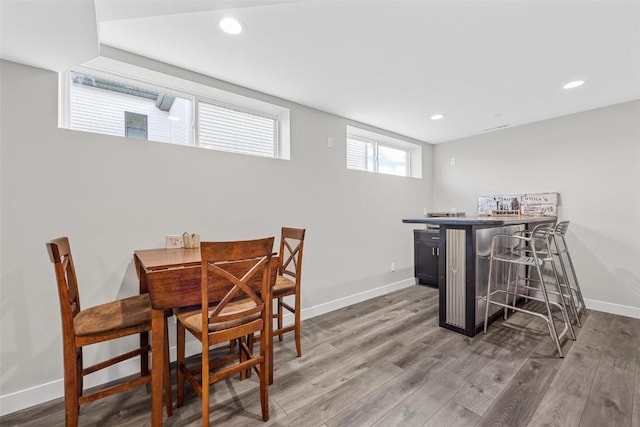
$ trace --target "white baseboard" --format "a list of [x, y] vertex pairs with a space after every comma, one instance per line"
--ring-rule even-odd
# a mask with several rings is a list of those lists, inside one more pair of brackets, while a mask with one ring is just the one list
[[[63, 397], [64, 389], [63, 378], [16, 392], [0, 396], [0, 416], [5, 415], [39, 404]], [[411, 278], [372, 289], [315, 306], [303, 309], [301, 313], [302, 319], [310, 318], [360, 302], [398, 290], [415, 284], [415, 280]], [[115, 367], [95, 374], [87, 378], [85, 386], [90, 387], [110, 381], [139, 372], [139, 362], [135, 360], [130, 360], [119, 364]], [[186, 343], [186, 355], [200, 354], [201, 349], [198, 341], [194, 340]], [[170, 347], [170, 357], [172, 361], [176, 361], [176, 347]], [[284, 315], [284, 322], [293, 322], [293, 315]]]
[[635, 307], [600, 301], [597, 300], [585, 299], [585, 304], [587, 308], [608, 313], [613, 314], [640, 319], [640, 307]]
[[64, 392], [63, 380], [62, 379], [39, 385], [12, 393], [0, 396], [0, 416], [2, 416], [39, 404], [62, 397]]
[[[414, 285], [416, 283], [414, 278], [410, 278], [376, 288], [367, 290], [362, 292], [321, 304], [303, 309], [301, 313], [302, 320], [314, 317], [354, 304], [379, 296]], [[288, 316], [292, 319], [292, 314]]]

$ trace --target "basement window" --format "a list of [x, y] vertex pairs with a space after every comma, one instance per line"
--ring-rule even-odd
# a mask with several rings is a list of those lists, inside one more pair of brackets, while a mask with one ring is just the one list
[[422, 178], [421, 166], [422, 148], [419, 144], [412, 143], [384, 135], [347, 125], [346, 150], [346, 165], [348, 169], [400, 176]]
[[164, 86], [156, 81], [140, 80], [103, 71], [81, 67], [61, 74], [61, 89], [60, 127], [81, 131], [195, 147], [263, 157], [289, 159], [288, 125], [289, 110], [285, 108], [192, 82], [147, 71], [144, 76], [155, 75], [161, 81], [165, 78], [171, 85]]

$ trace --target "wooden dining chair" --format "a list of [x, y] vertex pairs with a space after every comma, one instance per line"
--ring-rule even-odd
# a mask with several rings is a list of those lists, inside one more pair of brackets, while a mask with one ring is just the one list
[[[283, 341], [283, 334], [287, 332], [294, 331], [297, 356], [301, 357], [302, 353], [301, 348], [301, 311], [300, 296], [302, 265], [302, 260], [305, 232], [307, 230], [287, 227], [282, 227], [279, 254], [279, 258], [278, 273], [273, 291], [273, 297], [276, 301], [273, 318], [277, 320], [277, 326], [273, 331], [273, 336], [278, 335], [280, 341]], [[283, 308], [294, 314], [294, 324], [286, 326], [283, 326]], [[289, 296], [294, 296], [294, 306], [289, 305], [283, 298]]]
[[[201, 296], [198, 310], [176, 310], [177, 324], [177, 351], [178, 389], [177, 406], [181, 407], [184, 402], [184, 384], [186, 379], [202, 400], [202, 426], [209, 426], [209, 385], [239, 372], [241, 378], [247, 377], [247, 371], [253, 369], [259, 377], [262, 415], [264, 421], [269, 420], [268, 387], [271, 343], [269, 338], [271, 293], [270, 268], [274, 237], [255, 240], [228, 242], [201, 242]], [[185, 364], [185, 330], [202, 342], [201, 365], [193, 366]], [[236, 341], [236, 351], [217, 359], [210, 360], [210, 347], [222, 343], [226, 343]], [[254, 354], [254, 333], [260, 333], [259, 354]]]
[[[62, 326], [64, 371], [65, 421], [66, 427], [77, 426], [80, 406], [85, 404], [150, 382], [151, 378], [148, 362], [150, 348], [148, 339], [151, 328], [151, 308], [148, 294], [142, 294], [84, 309], [81, 308], [77, 277], [68, 239], [67, 237], [61, 237], [46, 243], [50, 259], [54, 266], [58, 288]], [[140, 355], [140, 375], [89, 392], [83, 391], [83, 378], [87, 375]], [[120, 338], [140, 333], [140, 346], [133, 350], [87, 367], [83, 366], [83, 347]], [[166, 410], [169, 417], [172, 412], [172, 404], [168, 357], [168, 347], [166, 347], [167, 354], [164, 369]], [[165, 321], [165, 334], [167, 325]]]

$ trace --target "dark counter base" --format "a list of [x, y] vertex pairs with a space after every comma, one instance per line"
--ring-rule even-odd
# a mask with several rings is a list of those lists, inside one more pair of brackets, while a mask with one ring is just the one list
[[[555, 217], [482, 218], [464, 217], [458, 218], [428, 218], [404, 219], [402, 223], [419, 224], [438, 224], [440, 228], [439, 232], [438, 249], [441, 256], [437, 257], [438, 269], [439, 305], [439, 326], [472, 337], [483, 330], [484, 325], [481, 318], [477, 319], [476, 274], [483, 275], [482, 270], [476, 272], [477, 247], [478, 243], [476, 233], [481, 230], [518, 225], [524, 225], [526, 229], [531, 229], [541, 223], [551, 223], [556, 221]], [[457, 285], [451, 288], [456, 290], [448, 296], [447, 285], [447, 230], [464, 231], [464, 257], [462, 261], [458, 256], [458, 266], [464, 264], [464, 277], [458, 276]], [[490, 315], [490, 322], [502, 315], [502, 310]], [[416, 277], [421, 280], [418, 274], [418, 267], [422, 260], [416, 259]], [[462, 241], [461, 233], [453, 232], [452, 236], [458, 235], [458, 242]], [[430, 279], [422, 277], [422, 281], [427, 284]], [[464, 300], [464, 310], [462, 307], [460, 297]], [[478, 284], [482, 285], [481, 280], [487, 280], [479, 278]], [[449, 314], [446, 307], [452, 307]], [[424, 230], [414, 230], [418, 232], [424, 233]], [[426, 259], [423, 264], [430, 261]], [[420, 256], [416, 250], [416, 256]]]

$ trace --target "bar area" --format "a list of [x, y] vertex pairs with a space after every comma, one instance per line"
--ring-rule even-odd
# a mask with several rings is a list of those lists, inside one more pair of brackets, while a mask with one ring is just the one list
[[[518, 231], [532, 230], [536, 225], [546, 223], [555, 223], [557, 219], [557, 193], [542, 193], [533, 195], [487, 196], [478, 197], [478, 216], [441, 215], [402, 219], [403, 223], [425, 225], [425, 229], [414, 230], [416, 277], [418, 284], [437, 285], [439, 289], [439, 326], [473, 337], [484, 328], [485, 301], [481, 299], [486, 295], [492, 237], [498, 234], [512, 234]], [[421, 272], [419, 266], [425, 264], [425, 257], [430, 258], [428, 250], [420, 250], [425, 235], [430, 237], [437, 259], [426, 262], [437, 263], [437, 278], [437, 282], [428, 281], [433, 273]], [[492, 305], [489, 312], [490, 320], [500, 315], [502, 308]], [[498, 276], [504, 275], [503, 266], [497, 265], [494, 274]]]

